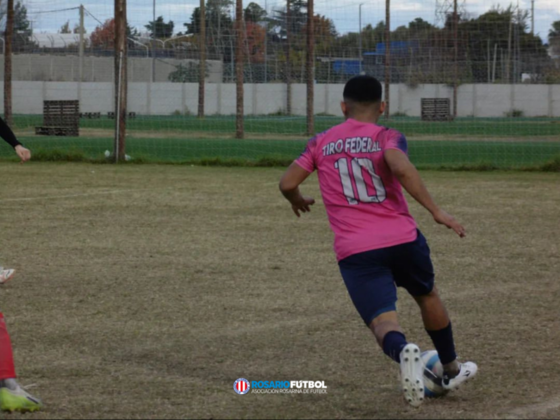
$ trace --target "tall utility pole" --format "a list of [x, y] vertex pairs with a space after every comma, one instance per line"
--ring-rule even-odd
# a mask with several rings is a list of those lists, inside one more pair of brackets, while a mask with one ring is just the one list
[[156, 42], [155, 42], [157, 30], [156, 25], [156, 0], [153, 0], [153, 26], [152, 31], [153, 29], [152, 38], [152, 82], [156, 82], [156, 62], [155, 53], [156, 55], [155, 48]]
[[126, 0], [115, 0], [115, 91], [115, 119], [116, 123], [114, 155], [116, 162], [125, 160], [126, 118], [127, 112], [127, 39], [126, 33], [127, 31], [127, 17]]
[[206, 21], [205, 0], [200, 0], [200, 38], [199, 47], [200, 51], [199, 76], [199, 84], [198, 107], [198, 118], [204, 118], [205, 112], [205, 90], [206, 68]]
[[315, 57], [314, 50], [315, 52], [314, 13], [314, 0], [308, 0], [307, 32], [307, 134], [312, 137], [315, 133], [314, 120], [314, 94], [315, 68], [314, 63]]
[[80, 19], [79, 32], [80, 30], [79, 39], [79, 82], [83, 82], [84, 74], [84, 34], [85, 30], [84, 15], [85, 15], [84, 10], [84, 6], [80, 4], [79, 12], [80, 10]]
[[534, 9], [535, 4], [535, 0], [531, 0], [531, 34], [534, 35], [535, 19], [534, 15], [535, 7]]
[[244, 26], [243, 19], [243, 0], [236, 0], [236, 19], [235, 23], [236, 39], [236, 55], [235, 53], [236, 69], [237, 102], [236, 111], [236, 138], [241, 139], [244, 137], [244, 53], [243, 55], [244, 47], [244, 37], [243, 30]]
[[390, 0], [386, 0], [386, 17], [385, 40], [385, 99], [386, 103], [385, 118], [388, 119], [390, 118], [390, 100], [391, 60], [391, 27]]
[[362, 50], [363, 46], [362, 37], [362, 7], [365, 3], [361, 3], [359, 6], [359, 73], [362, 74], [363, 72], [363, 54]]
[[454, 40], [454, 79], [453, 84], [454, 88], [453, 95], [453, 119], [457, 118], [458, 91], [459, 78], [458, 71], [458, 59], [459, 55], [458, 46], [458, 25], [459, 21], [458, 10], [458, 1], [454, 0], [453, 24]]
[[9, 126], [13, 126], [12, 101], [12, 45], [14, 22], [14, 0], [7, 0], [7, 16], [5, 38], [5, 49], [4, 56], [5, 54], [4, 88], [4, 105], [5, 121]]
[[[268, 83], [268, 27], [266, 27], [265, 37], [264, 44], [264, 83]], [[265, 0], [265, 6], [264, 8], [266, 13], [268, 13], [267, 0]]]
[[511, 83], [510, 72], [511, 74], [511, 58], [512, 40], [513, 18], [513, 12], [510, 12], [510, 19], [508, 35], [508, 48], [506, 64], [506, 83]]
[[291, 38], [291, 7], [290, 0], [287, 0], [286, 25], [286, 43], [287, 47], [286, 56], [286, 78], [287, 98], [287, 102], [286, 111], [287, 115], [292, 115], [292, 100], [291, 77]]

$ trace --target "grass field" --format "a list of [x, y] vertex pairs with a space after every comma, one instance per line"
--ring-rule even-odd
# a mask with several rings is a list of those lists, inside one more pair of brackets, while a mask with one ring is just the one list
[[[1, 261], [20, 270], [17, 279], [0, 289], [1, 305], [13, 337], [21, 383], [35, 385], [31, 390], [46, 402], [45, 412], [20, 417], [25, 419], [76, 418], [556, 418], [560, 409], [560, 368], [554, 358], [560, 345], [558, 303], [560, 295], [558, 234], [559, 174], [512, 172], [422, 172], [437, 200], [467, 225], [469, 236], [463, 241], [437, 225], [415, 204], [411, 207], [431, 245], [438, 274], [439, 287], [453, 317], [459, 354], [480, 363], [478, 380], [457, 395], [430, 402], [417, 411], [407, 407], [397, 389], [397, 368], [381, 354], [347, 297], [331, 248], [332, 238], [320, 199], [310, 215], [297, 221], [277, 191], [281, 168], [205, 168], [192, 166], [56, 164], [40, 163], [21, 165], [3, 163], [0, 172], [3, 179]], [[240, 376], [252, 380], [325, 380], [328, 395], [236, 395], [231, 386]], [[399, 308], [406, 334], [426, 349], [432, 348], [411, 299], [402, 293]], [[303, 188], [319, 199], [315, 176]]]
[[[305, 130], [305, 119], [300, 117], [246, 117], [245, 122], [247, 140], [234, 140], [235, 121], [233, 117], [209, 117], [203, 120], [192, 117], [170, 116], [166, 117], [140, 117], [128, 121], [127, 153], [133, 157], [158, 162], [198, 162], [204, 160], [233, 160], [249, 162], [264, 160], [270, 164], [283, 165], [301, 153], [306, 141]], [[466, 118], [451, 122], [426, 123], [414, 118], [400, 117], [392, 120], [387, 124], [406, 134], [410, 142], [411, 157], [418, 166], [425, 167], [483, 165], [502, 168], [516, 168], [541, 165], [560, 156], [560, 124], [556, 119], [538, 118], [514, 118], [476, 119]], [[70, 153], [90, 159], [103, 159], [104, 152], [113, 148], [113, 131], [114, 121], [105, 118], [98, 120], [82, 119], [82, 136], [78, 138], [42, 137], [33, 135], [34, 126], [41, 125], [41, 116], [16, 116], [15, 127], [22, 141], [36, 152], [48, 154], [49, 158], [59, 158], [66, 153]], [[337, 117], [317, 117], [316, 129], [319, 133], [340, 122]], [[9, 148], [0, 144], [0, 157], [12, 156]]]

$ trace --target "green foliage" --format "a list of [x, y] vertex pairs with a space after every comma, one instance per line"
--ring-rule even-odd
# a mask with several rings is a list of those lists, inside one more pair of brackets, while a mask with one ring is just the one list
[[[208, 0], [205, 6], [206, 22], [206, 28], [212, 28], [212, 30], [216, 32], [219, 38], [233, 33], [233, 22], [228, 9], [233, 5], [233, 0]], [[200, 33], [200, 8], [196, 7], [191, 16], [190, 23], [186, 23], [183, 25], [187, 28], [186, 33], [189, 34], [196, 34]]]
[[265, 21], [268, 15], [266, 10], [256, 3], [251, 2], [244, 11], [245, 21], [250, 22], [259, 23]]
[[[169, 81], [175, 83], [195, 83], [199, 82], [200, 70], [200, 65], [195, 62], [190, 62], [185, 65], [181, 64], [178, 66], [174, 72], [170, 73], [169, 77]], [[209, 65], [206, 61], [205, 72], [205, 77], [209, 77]]]
[[285, 39], [289, 28], [290, 35], [297, 35], [302, 33], [307, 23], [307, 0], [294, 0], [290, 2], [290, 23], [287, 22], [287, 13], [286, 9], [275, 10], [273, 16], [268, 19], [271, 26], [277, 28], [276, 32], [279, 34], [280, 39]]
[[545, 172], [559, 172], [560, 174], [560, 155], [559, 155], [555, 157], [550, 161], [538, 167], [537, 166], [537, 170]]
[[69, 20], [62, 25], [59, 31], [59, 33], [64, 34], [71, 34], [72, 32], [70, 28], [70, 24]]
[[145, 27], [150, 33], [150, 37], [158, 39], [167, 39], [173, 37], [174, 27], [174, 21], [165, 22], [163, 16], [159, 16], [155, 21], [150, 21], [148, 25], [145, 25]]

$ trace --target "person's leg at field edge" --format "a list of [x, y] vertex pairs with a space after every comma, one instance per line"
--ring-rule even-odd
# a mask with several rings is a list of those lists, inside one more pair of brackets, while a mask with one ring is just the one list
[[16, 377], [13, 355], [11, 340], [7, 330], [6, 325], [3, 314], [0, 312], [0, 386], [4, 380], [9, 379], [15, 379]]
[[11, 340], [7, 330], [3, 314], [0, 312], [0, 409], [3, 411], [16, 411], [23, 412], [40, 410], [41, 406], [41, 401], [29, 394], [20, 387], [16, 380], [16, 375]]

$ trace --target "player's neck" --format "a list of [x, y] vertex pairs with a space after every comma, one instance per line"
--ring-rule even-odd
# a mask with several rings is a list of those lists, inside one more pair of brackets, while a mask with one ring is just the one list
[[377, 124], [378, 121], [380, 117], [381, 116], [376, 113], [377, 114], [366, 113], [368, 114], [362, 114], [352, 115], [347, 118], [360, 122], [365, 123]]

